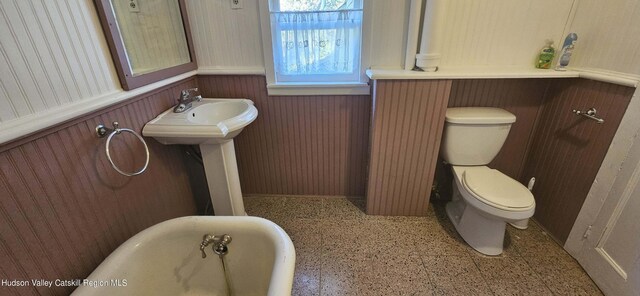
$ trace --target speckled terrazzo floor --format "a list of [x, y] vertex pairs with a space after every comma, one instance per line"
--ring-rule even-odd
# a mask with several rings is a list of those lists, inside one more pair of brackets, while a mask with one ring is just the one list
[[503, 256], [490, 257], [479, 254], [465, 244], [446, 217], [442, 203], [431, 204], [428, 217], [394, 217], [366, 216], [363, 211], [364, 201], [355, 199], [294, 197], [245, 197], [245, 206], [248, 214], [269, 219], [280, 225], [290, 236], [295, 246], [297, 256], [293, 295], [497, 295], [603, 295], [578, 264], [533, 222], [527, 230], [519, 230], [509, 226]]

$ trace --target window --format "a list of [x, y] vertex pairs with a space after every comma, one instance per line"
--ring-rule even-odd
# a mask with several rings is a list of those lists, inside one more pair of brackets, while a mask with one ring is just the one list
[[[322, 86], [324, 90], [333, 85], [337, 86], [352, 85], [362, 88], [362, 56], [363, 0], [269, 0], [268, 10], [268, 21], [262, 20], [263, 26], [268, 24], [269, 30], [263, 29], [263, 38], [265, 45], [265, 60], [272, 54], [273, 58], [271, 67], [267, 66], [267, 74], [269, 82], [273, 88], [278, 88], [303, 85], [307, 86]], [[262, 17], [266, 18], [264, 11]]]

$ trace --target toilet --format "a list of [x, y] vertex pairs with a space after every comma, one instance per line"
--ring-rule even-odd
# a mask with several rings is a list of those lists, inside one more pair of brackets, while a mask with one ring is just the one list
[[458, 232], [469, 245], [479, 252], [488, 255], [498, 255], [502, 253], [506, 223], [510, 223], [519, 228], [526, 228], [527, 221], [534, 214], [535, 202], [533, 195], [525, 186], [497, 170], [487, 167], [500, 150], [509, 133], [511, 125], [516, 121], [516, 116], [504, 109], [480, 107], [464, 107], [460, 108], [447, 108], [446, 119], [440, 153], [443, 159], [451, 165], [454, 177], [452, 201], [446, 204], [446, 212]]

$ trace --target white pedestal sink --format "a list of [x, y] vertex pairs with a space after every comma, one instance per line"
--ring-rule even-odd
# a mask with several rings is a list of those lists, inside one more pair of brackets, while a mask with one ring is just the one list
[[164, 112], [146, 124], [142, 131], [144, 136], [153, 137], [161, 143], [167, 145], [175, 144], [194, 145], [199, 145], [201, 151], [212, 204], [216, 215], [246, 215], [243, 204], [234, 147], [233, 138], [239, 134], [243, 128], [255, 120], [258, 112], [252, 101], [245, 99], [203, 99], [199, 102], [193, 102], [193, 107], [183, 113], [174, 113], [172, 108]]

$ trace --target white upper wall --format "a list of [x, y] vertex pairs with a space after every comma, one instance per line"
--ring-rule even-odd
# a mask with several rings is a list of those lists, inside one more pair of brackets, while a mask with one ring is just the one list
[[258, 0], [242, 0], [243, 9], [231, 10], [231, 1], [223, 0], [187, 0], [188, 13], [195, 49], [198, 67], [205, 70], [227, 70], [264, 72], [264, 66], [260, 30], [260, 22], [258, 10]]
[[[557, 44], [561, 40], [574, 0], [534, 0], [518, 1], [496, 0], [449, 0], [442, 51], [442, 67], [532, 67], [537, 54], [544, 44], [545, 39], [552, 38]], [[242, 9], [232, 10], [229, 0], [191, 0], [187, 2], [199, 69], [228, 71], [259, 70], [264, 69], [260, 36], [260, 26], [258, 8], [258, 0], [244, 0]], [[371, 37], [369, 66], [378, 69], [400, 69], [404, 67], [404, 61], [410, 0], [393, 1], [387, 0], [365, 0], [369, 6], [371, 19]]]
[[449, 0], [446, 13], [441, 51], [442, 59], [440, 64], [441, 68], [511, 67], [516, 68], [532, 68], [535, 60], [541, 49], [545, 44], [546, 39], [553, 39], [556, 45], [563, 40], [563, 34], [574, 0], [521, 0], [517, 1], [507, 0]]
[[[199, 69], [207, 71], [219, 71], [220, 73], [264, 72], [264, 66], [261, 41], [260, 22], [258, 8], [258, 0], [244, 0], [242, 9], [232, 10], [229, 0], [188, 0], [187, 6]], [[410, 0], [367, 0], [371, 3], [372, 27], [370, 31], [372, 43], [370, 49], [370, 65], [379, 68], [386, 68], [399, 69], [403, 66], [406, 42], [407, 18]]]
[[97, 14], [93, 0], [75, 0], [71, 1], [55, 0], [0, 0], [0, 145], [46, 128], [100, 109], [188, 77], [195, 75], [195, 71], [183, 74], [129, 91], [122, 91]]
[[114, 92], [121, 88], [114, 71], [109, 53], [92, 0], [58, 1], [16, 0], [0, 0], [0, 107], [0, 124], [68, 104]]
[[577, 4], [576, 13], [569, 31], [578, 33], [578, 39], [570, 66], [617, 72], [630, 75], [640, 76], [640, 0], [610, 0], [606, 1], [592, 0], [579, 0]]
[[369, 67], [380, 69], [400, 69], [404, 67], [405, 52], [407, 40], [408, 21], [410, 4], [411, 0], [396, 0], [392, 1], [386, 0], [370, 0], [368, 3], [372, 4], [371, 11], [371, 29], [369, 33], [371, 34], [370, 56]]
[[[640, 75], [640, 0], [614, 0], [605, 2], [594, 0], [524, 0], [520, 1], [498, 0], [449, 0], [446, 14], [441, 51], [442, 59], [440, 67], [444, 69], [469, 68], [532, 68], [537, 55], [547, 39], [552, 39], [558, 47], [568, 32], [578, 32], [579, 40], [570, 66]], [[232, 11], [229, 0], [189, 0], [188, 5], [197, 58], [200, 69], [242, 73], [244, 71], [259, 73], [264, 71], [259, 25], [258, 0], [245, 0], [242, 9]], [[371, 37], [369, 66], [378, 69], [401, 69], [404, 65], [407, 25], [410, 0], [393, 1], [385, 0], [365, 0], [370, 5], [371, 27]], [[570, 19], [575, 11], [575, 19]]]

